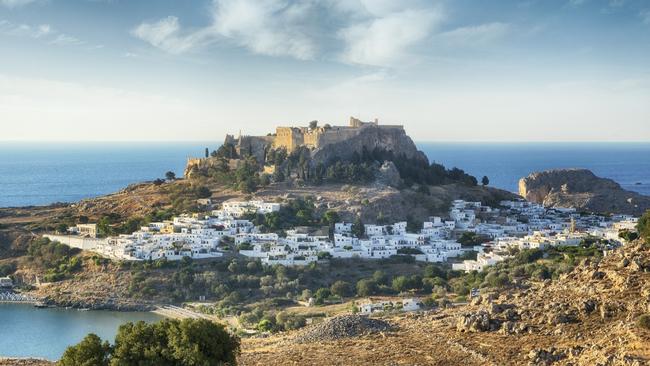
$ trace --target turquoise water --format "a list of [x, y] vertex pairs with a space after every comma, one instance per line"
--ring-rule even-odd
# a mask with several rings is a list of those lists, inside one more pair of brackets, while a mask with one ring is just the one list
[[[114, 192], [132, 183], [163, 177], [165, 172], [171, 170], [181, 176], [188, 156], [203, 156], [205, 147], [215, 149], [220, 143], [213, 142], [169, 143], [95, 143], [91, 144], [37, 143], [0, 143], [0, 207], [50, 204], [54, 202], [73, 202], [81, 199]], [[456, 166], [480, 178], [484, 175], [489, 176], [492, 186], [516, 192], [518, 179], [532, 172], [546, 169], [578, 167], [591, 169], [598, 175], [613, 179], [627, 189], [650, 195], [650, 143], [443, 143], [417, 142], [418, 147], [427, 154], [430, 160], [439, 162], [450, 168]]]
[[57, 309], [39, 309], [27, 304], [0, 304], [0, 357], [35, 357], [55, 360], [59, 358], [67, 347], [77, 343], [91, 332], [112, 343], [120, 324], [142, 320], [149, 322], [154, 322], [162, 318], [154, 313], [134, 312], [88, 311]]

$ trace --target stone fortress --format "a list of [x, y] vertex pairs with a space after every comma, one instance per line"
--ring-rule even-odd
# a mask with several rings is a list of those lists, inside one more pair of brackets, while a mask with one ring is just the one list
[[[253, 156], [262, 167], [265, 163], [268, 152], [273, 149], [284, 149], [290, 153], [302, 147], [308, 148], [311, 153], [311, 157], [317, 161], [326, 162], [333, 158], [345, 159], [355, 152], [361, 153], [363, 148], [370, 150], [377, 148], [393, 151], [407, 156], [426, 159], [422, 153], [418, 151], [411, 139], [407, 136], [403, 125], [380, 125], [377, 119], [370, 122], [365, 122], [350, 116], [349, 124], [345, 126], [334, 126], [327, 124], [319, 126], [317, 121], [311, 122], [308, 127], [276, 127], [276, 133], [265, 136], [230, 135], [226, 135], [224, 144], [232, 145], [239, 156]], [[186, 175], [194, 168], [202, 169], [215, 163], [213, 158], [190, 158], [186, 168]]]
[[289, 153], [302, 146], [312, 149], [317, 149], [327, 145], [345, 141], [355, 136], [360, 133], [361, 129], [367, 126], [372, 126], [384, 129], [403, 129], [403, 125], [379, 125], [377, 118], [372, 122], [364, 122], [354, 117], [350, 117], [349, 126], [330, 126], [328, 123], [323, 126], [305, 127], [277, 127], [275, 137], [273, 143], [273, 148], [285, 148]]

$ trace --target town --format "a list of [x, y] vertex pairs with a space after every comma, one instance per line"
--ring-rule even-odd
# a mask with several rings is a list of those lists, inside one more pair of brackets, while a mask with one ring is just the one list
[[[96, 253], [104, 257], [124, 261], [168, 260], [217, 258], [224, 255], [226, 247], [235, 247], [242, 256], [256, 258], [266, 265], [302, 266], [329, 258], [345, 258], [381, 259], [399, 255], [413, 256], [416, 261], [429, 262], [452, 262], [452, 269], [466, 272], [477, 271], [511, 257], [513, 249], [544, 249], [555, 246], [578, 246], [587, 239], [600, 240], [608, 244], [605, 250], [622, 244], [621, 231], [634, 230], [637, 219], [628, 215], [603, 216], [577, 213], [574, 209], [550, 209], [538, 204], [525, 201], [501, 201], [498, 208], [490, 207], [477, 202], [454, 200], [451, 205], [448, 217], [433, 217], [422, 223], [418, 232], [409, 232], [405, 221], [389, 225], [361, 224], [362, 228], [355, 228], [355, 223], [337, 222], [331, 230], [320, 228], [298, 227], [283, 233], [265, 232], [244, 217], [252, 213], [264, 215], [280, 211], [283, 204], [260, 201], [236, 201], [224, 202], [220, 209], [211, 211], [208, 215], [181, 215], [167, 221], [150, 223], [134, 233], [98, 239], [96, 224], [81, 224], [69, 229], [69, 235], [51, 234], [43, 235], [51, 240]], [[465, 259], [468, 254], [475, 254], [476, 259]]]

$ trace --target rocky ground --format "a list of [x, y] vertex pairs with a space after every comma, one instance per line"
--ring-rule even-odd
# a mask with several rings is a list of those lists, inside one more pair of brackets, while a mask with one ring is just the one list
[[[390, 324], [390, 329], [351, 337], [327, 337], [310, 342], [297, 343], [294, 339], [301, 336], [290, 333], [268, 338], [243, 340], [242, 365], [358, 365], [362, 364], [383, 365], [608, 365], [650, 365], [650, 331], [636, 326], [636, 318], [650, 310], [650, 248], [636, 243], [610, 253], [600, 261], [584, 261], [572, 272], [555, 281], [535, 284], [527, 289], [497, 294], [484, 294], [467, 305], [423, 313], [388, 316], [382, 320]], [[318, 332], [320, 324], [299, 334]]]
[[37, 359], [27, 358], [22, 359], [10, 358], [0, 358], [0, 366], [51, 366], [55, 364], [49, 361]]

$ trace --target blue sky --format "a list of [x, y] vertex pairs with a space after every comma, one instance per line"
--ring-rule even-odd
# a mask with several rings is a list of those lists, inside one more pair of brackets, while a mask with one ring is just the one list
[[221, 140], [225, 133], [263, 134], [277, 125], [304, 124], [316, 118], [323, 123], [344, 124], [351, 115], [367, 120], [379, 117], [380, 123], [402, 123], [416, 140], [449, 141], [650, 141], [650, 0], [552, 0], [456, 1], [326, 0], [217, 0], [195, 1], [98, 0], [0, 0], [0, 140]]

